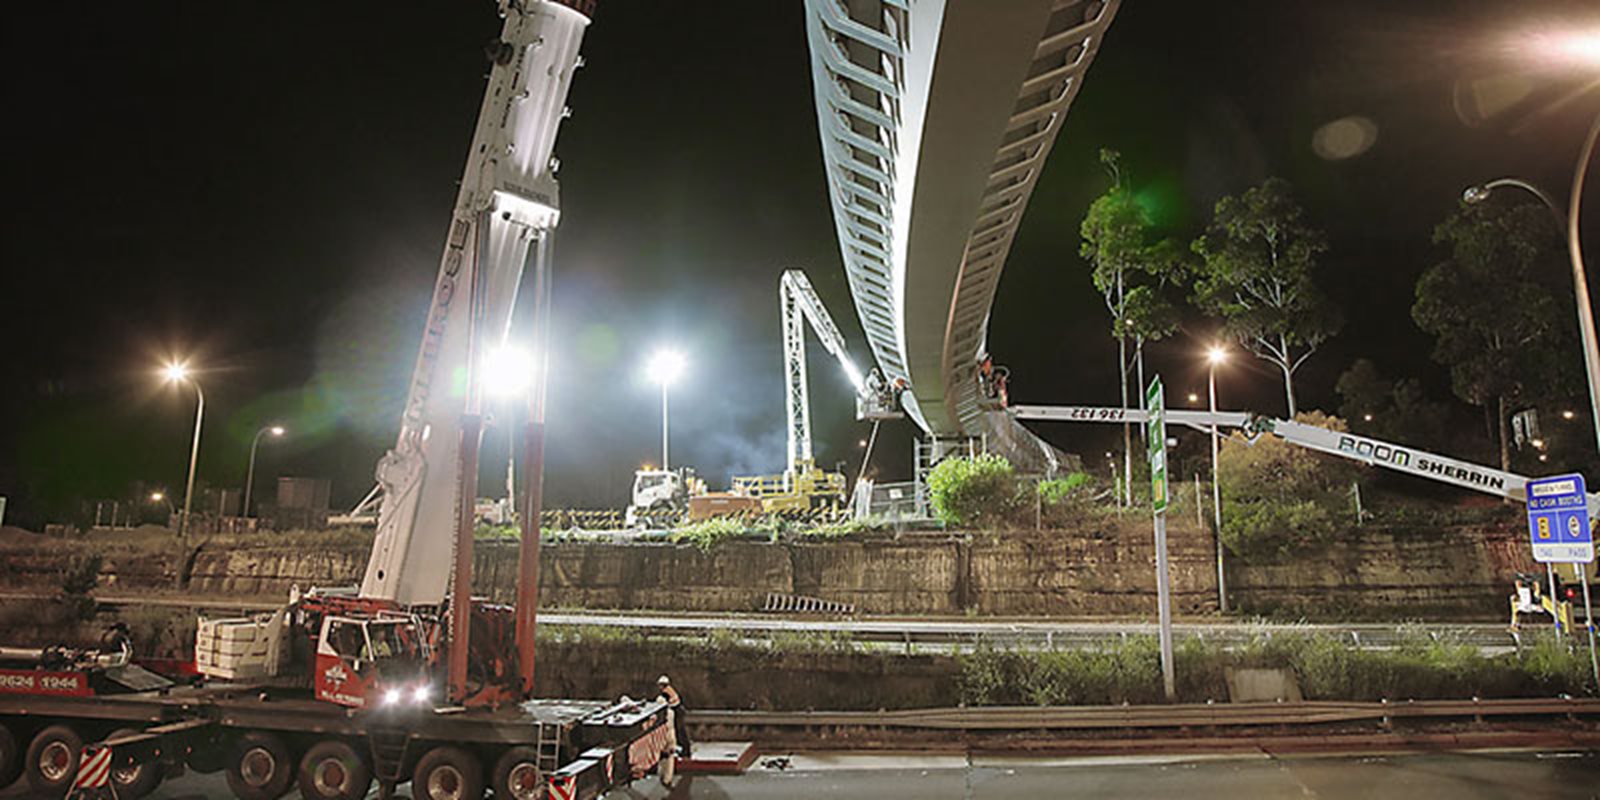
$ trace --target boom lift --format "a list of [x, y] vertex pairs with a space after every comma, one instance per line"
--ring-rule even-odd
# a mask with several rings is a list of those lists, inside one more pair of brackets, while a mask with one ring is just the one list
[[759, 498], [767, 511], [813, 508], [843, 502], [847, 484], [842, 474], [826, 472], [816, 466], [813, 455], [804, 332], [808, 322], [826, 351], [837, 359], [855, 391], [857, 419], [873, 421], [873, 440], [880, 421], [904, 417], [898, 409], [898, 398], [905, 384], [891, 385], [876, 367], [864, 375], [849, 355], [844, 338], [802, 270], [789, 269], [780, 278], [780, 299], [786, 384], [785, 403], [787, 450], [787, 466], [783, 474], [733, 478], [734, 493]]
[[[1290, 420], [1277, 419], [1245, 412], [1218, 412], [1166, 409], [1165, 414], [1168, 421], [1208, 430], [1210, 425], [1241, 430], [1251, 441], [1262, 435], [1271, 435], [1301, 447], [1520, 502], [1526, 502], [1525, 486], [1530, 479], [1523, 476], [1351, 433], [1334, 431]], [[1113, 407], [1016, 405], [1008, 409], [1017, 420], [1074, 422], [1143, 423], [1149, 418], [1145, 410]], [[1600, 494], [1589, 493], [1588, 506], [1591, 516], [1600, 510]]]

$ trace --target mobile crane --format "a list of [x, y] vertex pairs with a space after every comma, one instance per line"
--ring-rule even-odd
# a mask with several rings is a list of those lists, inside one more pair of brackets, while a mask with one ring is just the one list
[[779, 289], [786, 383], [785, 402], [787, 465], [783, 474], [733, 478], [734, 493], [760, 499], [764, 509], [774, 511], [809, 508], [843, 501], [846, 489], [844, 475], [818, 469], [813, 455], [804, 332], [808, 323], [826, 351], [837, 360], [855, 391], [857, 420], [873, 421], [872, 442], [882, 421], [904, 417], [898, 406], [898, 397], [907, 386], [890, 384], [878, 368], [864, 374], [849, 355], [843, 336], [803, 271], [793, 268], [782, 272]]
[[74, 779], [81, 743], [111, 736], [115, 773], [144, 775], [118, 787], [123, 798], [149, 792], [168, 768], [225, 769], [230, 787], [241, 799], [273, 800], [297, 783], [305, 798], [363, 798], [375, 779], [382, 797], [409, 779], [415, 798], [472, 800], [492, 789], [496, 798], [591, 798], [654, 767], [668, 748], [671, 727], [665, 702], [532, 700], [543, 456], [544, 364], [535, 365], [527, 418], [525, 489], [516, 607], [492, 606], [471, 598], [478, 447], [484, 425], [479, 374], [484, 353], [506, 338], [526, 263], [532, 262], [537, 353], [548, 351], [551, 240], [560, 215], [553, 147], [594, 0], [497, 0], [504, 28], [485, 50], [492, 64], [453, 214], [395, 446], [376, 467], [382, 502], [372, 552], [359, 590], [293, 592], [286, 607], [254, 617], [201, 621], [197, 635], [197, 665], [208, 685], [96, 694], [62, 691], [73, 679], [44, 658], [5, 684], [33, 689], [0, 694], [0, 777], [25, 770], [36, 794], [60, 796]]

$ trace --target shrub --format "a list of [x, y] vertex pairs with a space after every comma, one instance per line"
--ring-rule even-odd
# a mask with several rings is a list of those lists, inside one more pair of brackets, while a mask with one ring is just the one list
[[936, 516], [943, 524], [989, 528], [1007, 527], [1011, 525], [1024, 504], [1019, 497], [1014, 469], [1008, 460], [998, 455], [985, 454], [974, 457], [947, 458], [932, 468], [928, 478], [928, 487]]
[[723, 541], [743, 536], [747, 530], [745, 521], [733, 518], [718, 517], [687, 524], [677, 528], [671, 533], [670, 540], [676, 543], [691, 543], [703, 551], [708, 551]]
[[73, 556], [61, 572], [62, 602], [75, 620], [85, 620], [93, 618], [97, 605], [92, 593], [98, 584], [98, 577], [103, 561], [100, 555]]
[[1073, 472], [1062, 478], [1039, 481], [1038, 490], [1041, 501], [1048, 506], [1057, 505], [1076, 500], [1084, 499], [1088, 492], [1092, 479], [1089, 474], [1082, 472]]
[[[1252, 444], [1237, 435], [1224, 440], [1219, 457], [1218, 472], [1224, 507], [1221, 538], [1231, 551], [1247, 559], [1267, 558], [1326, 543], [1355, 520], [1348, 493], [1362, 469], [1359, 465], [1297, 446], [1265, 433]], [[1314, 412], [1297, 415], [1298, 422], [1339, 431], [1347, 430], [1342, 420]]]

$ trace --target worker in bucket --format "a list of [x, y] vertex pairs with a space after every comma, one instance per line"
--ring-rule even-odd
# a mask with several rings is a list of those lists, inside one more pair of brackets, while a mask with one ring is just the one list
[[657, 681], [661, 697], [667, 704], [672, 713], [675, 737], [680, 749], [681, 755], [686, 758], [690, 757], [692, 744], [688, 732], [686, 721], [686, 713], [679, 694], [671, 684], [668, 676], [662, 675]]

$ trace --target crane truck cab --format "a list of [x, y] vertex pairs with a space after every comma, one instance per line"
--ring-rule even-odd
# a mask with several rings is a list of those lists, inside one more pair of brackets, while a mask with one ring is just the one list
[[626, 523], [629, 527], [679, 517], [687, 508], [690, 497], [705, 494], [705, 482], [697, 477], [692, 469], [661, 470], [647, 468], [636, 471], [631, 494], [631, 501], [626, 513]]
[[317, 699], [353, 708], [388, 707], [403, 705], [429, 705], [435, 696], [428, 666], [428, 651], [418, 619], [412, 615], [381, 611], [376, 617], [330, 615], [323, 618], [314, 661], [314, 686]]

